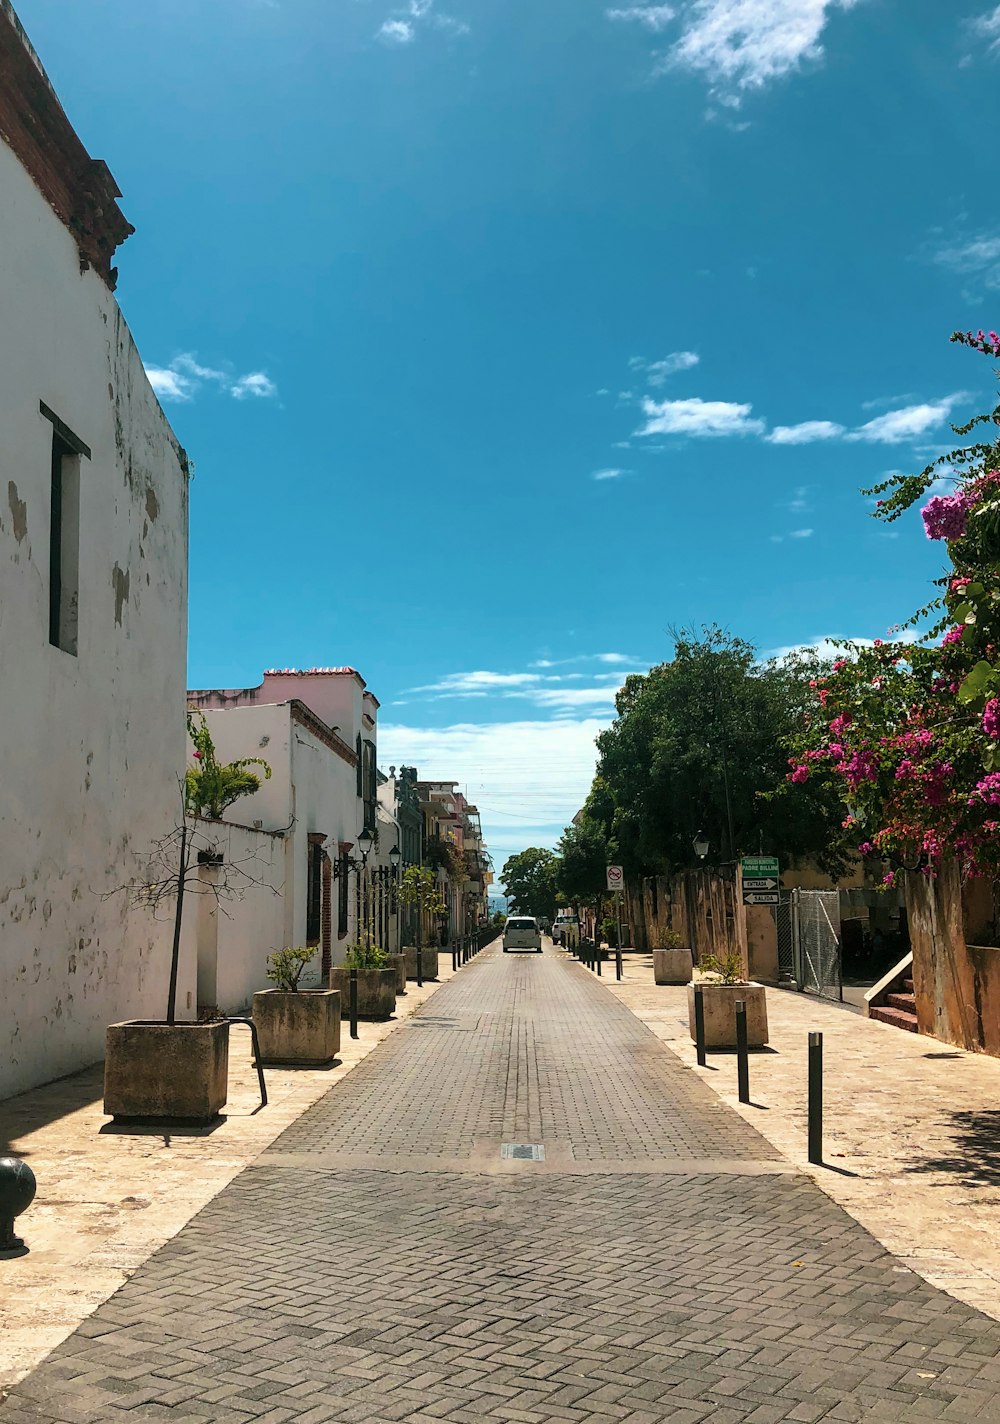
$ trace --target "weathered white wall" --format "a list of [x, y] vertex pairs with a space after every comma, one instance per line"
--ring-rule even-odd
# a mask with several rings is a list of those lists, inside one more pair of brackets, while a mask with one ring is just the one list
[[[259, 820], [263, 831], [283, 831], [284, 856], [282, 887], [282, 946], [298, 946], [306, 943], [308, 846], [309, 834], [323, 834], [329, 855], [336, 859], [340, 842], [355, 843], [362, 820], [361, 804], [356, 793], [356, 769], [292, 717], [289, 703], [237, 706], [224, 709], [206, 709], [205, 714], [220, 762], [248, 756], [261, 756], [271, 765], [272, 775], [255, 795], [242, 799], [227, 810], [227, 820], [251, 827]], [[253, 965], [260, 961], [260, 943], [272, 932], [255, 921], [252, 907], [268, 896], [248, 888], [243, 899], [248, 911], [244, 941], [234, 944], [233, 955], [246, 957]], [[332, 961], [342, 963], [347, 944], [356, 938], [355, 883], [351, 875], [348, 936], [340, 939], [337, 932], [337, 882], [333, 882]], [[320, 951], [302, 979], [303, 986], [319, 980]], [[268, 943], [267, 954], [275, 947]]]
[[[0, 658], [0, 1033], [0, 1098], [102, 1058], [105, 1024], [126, 1017], [163, 1017], [168, 977], [169, 928], [105, 895], [137, 869], [137, 857], [174, 824], [184, 747], [188, 483], [183, 458], [146, 379], [138, 354], [112, 294], [94, 271], [80, 273], [77, 246], [5, 143], [0, 141]], [[39, 413], [42, 400], [93, 450], [81, 466], [79, 643], [76, 657], [48, 644], [48, 594], [52, 425]], [[185, 963], [178, 1004], [183, 1012], [194, 989], [193, 965]]]
[[192, 880], [184, 921], [183, 952], [185, 963], [198, 963], [198, 1005], [213, 1005], [225, 1013], [245, 1012], [255, 991], [268, 987], [267, 958], [285, 943], [284, 928], [285, 839], [281, 834], [255, 830], [226, 821], [197, 824], [194, 834], [198, 846], [223, 854], [222, 867], [201, 867]]

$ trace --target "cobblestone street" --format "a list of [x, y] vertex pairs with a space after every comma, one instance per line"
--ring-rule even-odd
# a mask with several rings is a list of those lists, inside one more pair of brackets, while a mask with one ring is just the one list
[[[438, 991], [429, 1003], [302, 1116], [11, 1394], [0, 1415], [5, 1424], [81, 1424], [85, 1421], [367, 1421], [625, 1421], [629, 1424], [843, 1420], [1000, 1420], [1000, 1324], [932, 1287], [903, 1266], [680, 1063], [599, 981], [550, 947], [542, 958], [505, 956], [494, 946]], [[511, 1154], [517, 1148], [544, 1148], [544, 1161]]]

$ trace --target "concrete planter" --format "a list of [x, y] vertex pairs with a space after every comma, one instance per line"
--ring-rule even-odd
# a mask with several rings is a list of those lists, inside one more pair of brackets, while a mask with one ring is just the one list
[[[752, 1048], [767, 1045], [768, 1031], [765, 986], [755, 983], [729, 985], [705, 980], [699, 982], [703, 992], [706, 1048], [736, 1048], [736, 1001], [742, 999], [746, 1004], [748, 1046]], [[689, 1028], [691, 1039], [695, 1041], [694, 984], [688, 987]]]
[[[422, 979], [427, 980], [436, 980], [438, 976], [438, 947], [426, 947], [421, 950]], [[408, 980], [416, 980], [417, 974], [416, 947], [404, 947], [404, 955], [406, 963], [406, 975]]]
[[331, 1063], [339, 1051], [341, 1039], [341, 995], [335, 990], [311, 989], [289, 992], [273, 989], [254, 993], [252, 1012], [259, 1039], [262, 1058], [265, 1062], [302, 1065]]
[[[391, 1016], [395, 1008], [397, 976], [395, 968], [381, 969], [362, 969], [357, 972], [358, 994], [358, 1018], [384, 1020]], [[349, 1017], [350, 1005], [350, 971], [344, 967], [336, 967], [331, 970], [330, 987], [342, 993], [342, 1004], [345, 1017]]]
[[658, 985], [680, 985], [689, 983], [692, 978], [693, 964], [691, 951], [686, 949], [653, 949], [654, 982]]
[[386, 965], [396, 971], [396, 991], [397, 995], [405, 994], [407, 976], [405, 954], [387, 954]]
[[229, 1022], [167, 1024], [150, 1021], [130, 1021], [109, 1026], [106, 1032], [104, 1111], [119, 1121], [176, 1121], [197, 1124], [212, 1122], [227, 1101]]

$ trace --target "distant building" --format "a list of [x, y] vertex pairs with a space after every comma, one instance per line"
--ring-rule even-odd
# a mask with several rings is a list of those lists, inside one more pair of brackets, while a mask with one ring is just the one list
[[233, 912], [243, 931], [235, 936], [221, 926], [224, 944], [213, 938], [198, 944], [199, 980], [206, 982], [205, 963], [218, 962], [219, 1008], [235, 1008], [265, 983], [266, 956], [282, 946], [315, 945], [317, 956], [301, 983], [320, 983], [331, 965], [342, 963], [347, 946], [358, 939], [364, 919], [378, 932], [384, 906], [375, 875], [360, 876], [349, 865], [359, 855], [359, 835], [364, 829], [379, 840], [368, 855], [368, 872], [385, 863], [398, 835], [392, 814], [379, 806], [377, 760], [377, 701], [356, 669], [341, 667], [267, 671], [257, 688], [189, 690], [188, 705], [205, 714], [220, 761], [259, 756], [267, 761], [273, 773], [254, 795], [241, 800], [227, 812], [227, 819], [257, 831], [282, 835], [284, 842], [283, 908], [279, 931], [265, 929], [254, 908], [262, 899], [249, 888]]
[[143, 870], [151, 847], [177, 823], [184, 744], [188, 506], [188, 463], [158, 404], [114, 295], [114, 252], [133, 230], [118, 207], [118, 189], [105, 163], [89, 155], [62, 108], [8, 1], [0, 0], [0, 458], [0, 979], [0, 1097], [101, 1059], [106, 1023], [126, 1017], [163, 1017], [169, 972], [169, 928], [108, 892]]

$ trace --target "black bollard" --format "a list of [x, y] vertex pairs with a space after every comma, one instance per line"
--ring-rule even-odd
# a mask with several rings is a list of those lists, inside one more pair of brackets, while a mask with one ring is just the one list
[[619, 941], [616, 947], [616, 980], [620, 982], [623, 976], [622, 953], [619, 934]]
[[596, 965], [596, 971], [599, 978], [602, 974], [602, 948], [599, 942], [595, 945]]
[[353, 1040], [358, 1038], [358, 970], [352, 967], [349, 972], [349, 1002], [350, 1024], [350, 1036]]
[[810, 1163], [819, 1165], [823, 1162], [823, 1032], [809, 1032], [808, 1037], [808, 1159]]
[[5, 1156], [0, 1158], [0, 1252], [19, 1250], [24, 1246], [23, 1240], [14, 1234], [14, 1220], [25, 1211], [34, 1199], [36, 1191], [36, 1179], [30, 1167], [20, 1159]]
[[701, 985], [695, 985], [693, 991], [694, 997], [695, 1036], [697, 1060], [697, 1064], [702, 1067], [706, 1066], [706, 1053], [703, 991]]
[[748, 1047], [746, 1001], [737, 999], [735, 1007], [738, 1080], [738, 1096], [741, 1103], [750, 1103]]

